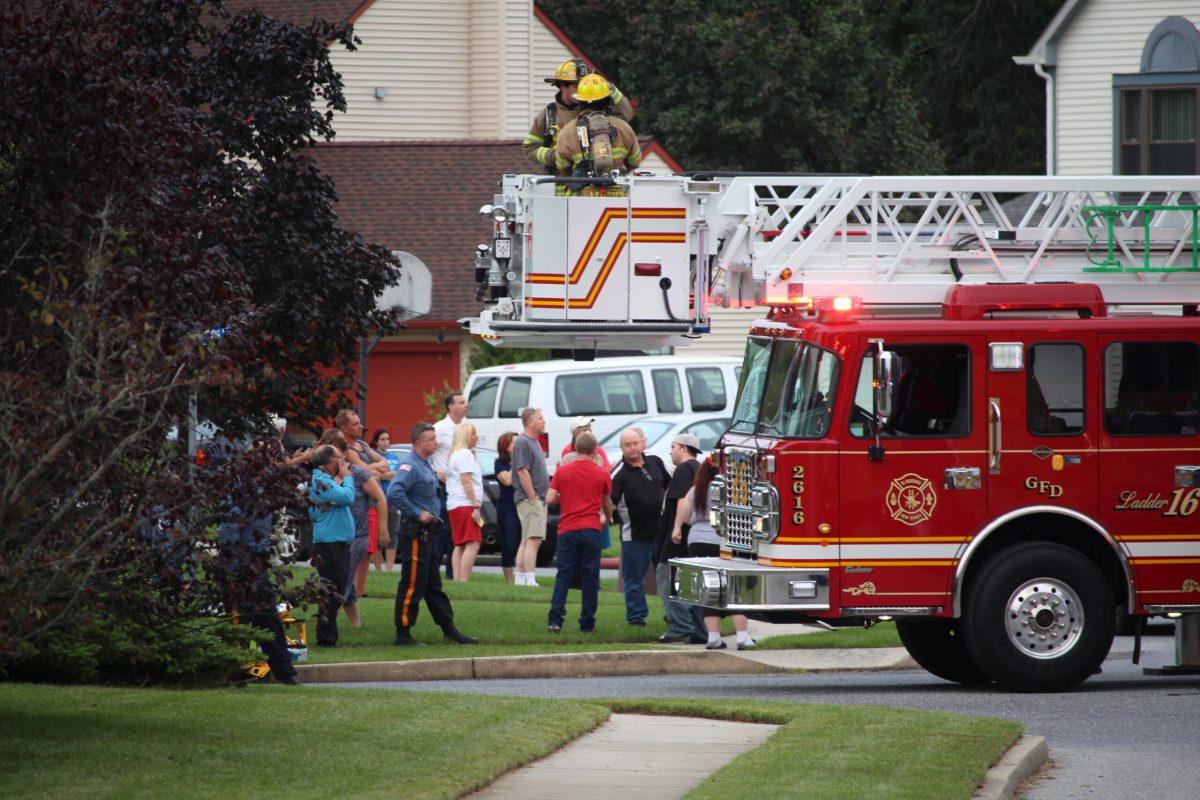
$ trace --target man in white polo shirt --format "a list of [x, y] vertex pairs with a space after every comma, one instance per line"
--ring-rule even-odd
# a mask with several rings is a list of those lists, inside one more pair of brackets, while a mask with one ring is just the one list
[[438, 558], [446, 558], [446, 579], [453, 579], [453, 572], [449, 555], [453, 550], [447, 506], [446, 471], [455, 428], [466, 419], [468, 407], [466, 396], [459, 392], [450, 392], [444, 399], [446, 416], [433, 425], [437, 443], [437, 449], [431, 457], [430, 462], [438, 479], [438, 495], [442, 525], [437, 536]]

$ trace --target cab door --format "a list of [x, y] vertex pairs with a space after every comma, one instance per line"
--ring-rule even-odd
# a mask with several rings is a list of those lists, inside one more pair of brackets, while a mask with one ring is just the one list
[[1100, 400], [1103, 410], [1099, 447], [1099, 499], [1101, 523], [1121, 542], [1132, 563], [1137, 606], [1194, 604], [1200, 601], [1200, 344], [1175, 335], [1126, 333], [1100, 335], [1099, 350], [1104, 372]]
[[875, 346], [864, 336], [847, 366], [857, 375], [849, 426], [838, 461], [841, 490], [841, 573], [840, 603], [842, 607], [928, 607], [949, 611], [956, 554], [962, 544], [980, 527], [986, 516], [987, 457], [986, 350], [983, 336], [956, 336], [953, 341], [897, 336], [885, 339], [885, 347], [898, 357], [894, 408], [879, 432], [884, 451], [883, 460], [871, 461], [867, 449], [874, 441], [872, 417], [872, 354]]
[[989, 337], [988, 405], [994, 432], [994, 452], [989, 462], [988, 504], [993, 517], [1033, 506], [1059, 506], [1096, 518], [1098, 408], [1087, 400], [1098, 392], [1098, 365], [1095, 354], [1095, 334], [1059, 330], [1022, 337], [1000, 334]]

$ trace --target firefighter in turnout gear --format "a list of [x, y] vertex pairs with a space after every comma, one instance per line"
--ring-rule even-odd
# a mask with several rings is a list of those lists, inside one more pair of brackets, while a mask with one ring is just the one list
[[[555, 174], [554, 157], [557, 135], [560, 130], [575, 120], [579, 112], [579, 105], [574, 96], [577, 90], [579, 81], [592, 73], [589, 65], [584, 60], [576, 58], [565, 61], [558, 66], [553, 77], [544, 79], [548, 83], [553, 84], [557, 91], [554, 99], [534, 117], [530, 132], [525, 137], [522, 148], [527, 158], [545, 168], [547, 174]], [[612, 114], [626, 121], [633, 119], [634, 110], [628, 99], [613, 85], [606, 82], [612, 95]]]
[[[576, 177], [603, 177], [617, 171], [627, 172], [639, 166], [642, 160], [642, 153], [635, 133], [627, 122], [612, 113], [612, 96], [609, 84], [601, 76], [589, 75], [581, 80], [575, 96], [580, 106], [577, 118], [560, 132], [555, 152], [555, 167], [558, 175]], [[623, 187], [587, 186], [577, 192], [568, 190], [565, 194], [577, 194], [587, 196], [625, 196]]]

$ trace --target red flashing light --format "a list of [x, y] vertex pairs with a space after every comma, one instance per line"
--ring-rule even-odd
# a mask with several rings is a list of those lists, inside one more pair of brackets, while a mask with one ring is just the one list
[[194, 460], [196, 467], [206, 468], [211, 466], [211, 459], [209, 455], [205, 450], [199, 449], [195, 452]]
[[861, 298], [849, 296], [835, 296], [821, 299], [819, 309], [822, 314], [841, 317], [850, 316], [861, 311], [862, 307]]

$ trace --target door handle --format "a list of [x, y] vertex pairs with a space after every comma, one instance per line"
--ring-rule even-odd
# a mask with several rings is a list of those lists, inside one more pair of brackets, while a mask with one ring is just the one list
[[1178, 488], [1190, 488], [1200, 486], [1200, 466], [1184, 465], [1177, 465], [1175, 468], [1175, 486]]
[[991, 474], [999, 474], [1000, 470], [1002, 447], [1002, 418], [999, 397], [989, 398], [989, 429], [988, 434], [989, 466]]
[[982, 484], [980, 468], [975, 467], [946, 468], [944, 478], [944, 487], [948, 490], [961, 490], [980, 489]]

